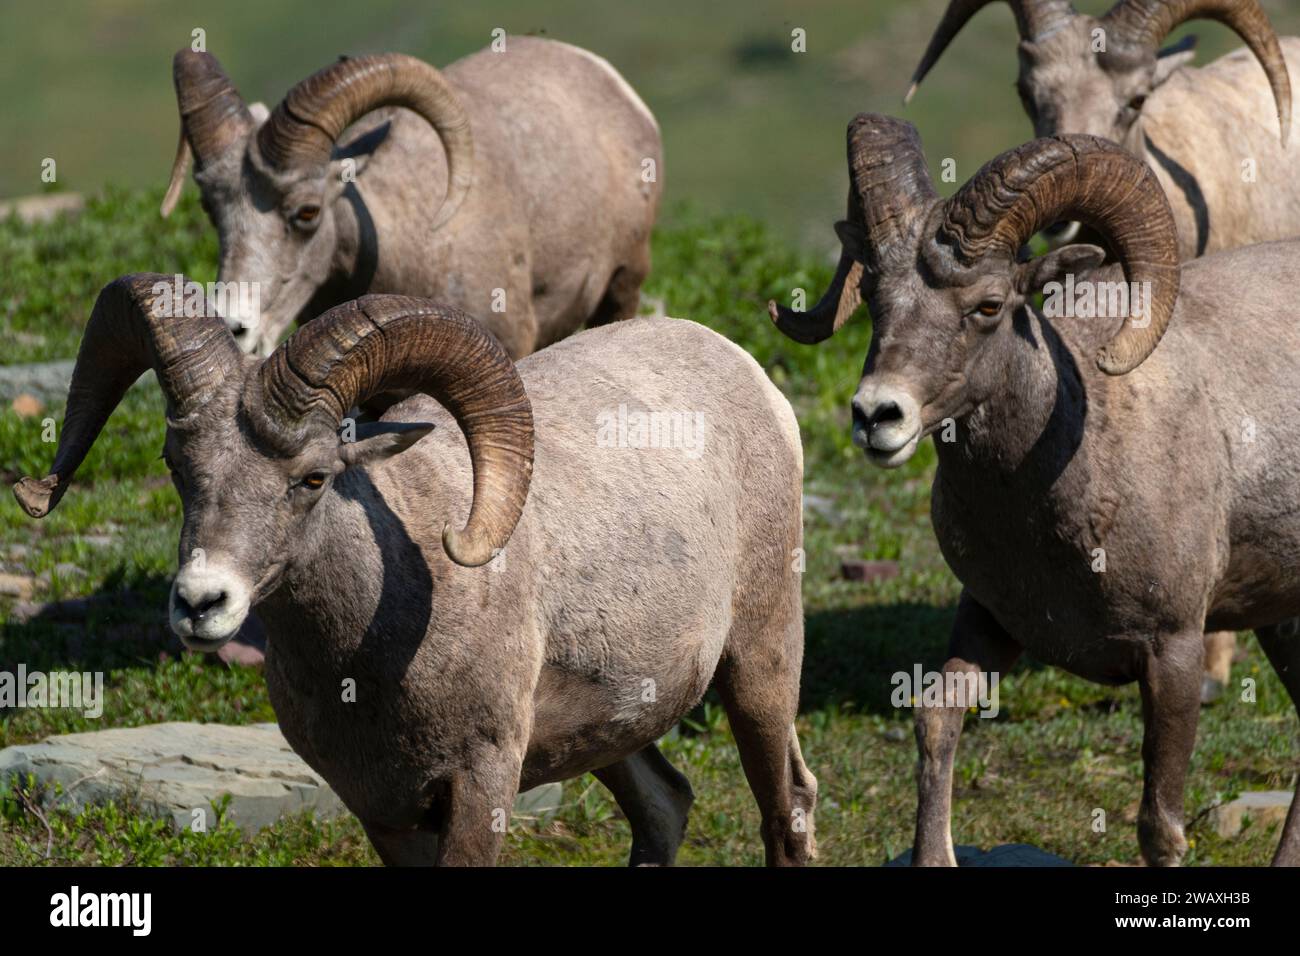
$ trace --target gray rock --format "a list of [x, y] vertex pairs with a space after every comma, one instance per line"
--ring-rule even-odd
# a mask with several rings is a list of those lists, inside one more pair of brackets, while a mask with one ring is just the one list
[[[160, 818], [170, 819], [176, 831], [192, 827], [198, 810], [207, 828], [215, 826], [212, 808], [227, 793], [231, 797], [225, 815], [248, 836], [286, 816], [311, 809], [317, 818], [332, 819], [347, 811], [329, 786], [293, 752], [274, 723], [240, 726], [176, 722], [50, 737], [39, 743], [0, 749], [0, 786], [7, 787], [12, 777], [31, 774], [50, 788], [45, 795], [46, 804], [58, 804], [75, 810], [112, 801], [128, 801]], [[518, 815], [545, 820], [561, 805], [562, 785], [554, 782], [519, 795], [513, 811]], [[53, 784], [60, 784], [61, 794], [53, 794]]]
[[561, 805], [563, 797], [563, 785], [559, 781], [542, 785], [518, 795], [513, 808], [513, 815], [532, 819], [539, 823], [545, 823], [552, 818]]
[[0, 780], [31, 773], [44, 784], [61, 784], [62, 795], [49, 794], [47, 800], [77, 809], [88, 805], [128, 800], [161, 818], [171, 818], [175, 829], [191, 828], [199, 810], [207, 829], [216, 825], [211, 806], [227, 793], [231, 798], [225, 814], [248, 836], [288, 815], [310, 809], [320, 818], [333, 818], [345, 812], [342, 803], [328, 786], [288, 746], [274, 723], [242, 726], [172, 722], [136, 728], [123, 728], [51, 737], [38, 744], [13, 746], [0, 751]]
[[1287, 791], [1253, 791], [1244, 793], [1235, 800], [1217, 807], [1212, 812], [1212, 822], [1219, 837], [1233, 838], [1241, 834], [1247, 816], [1255, 827], [1266, 827], [1274, 823], [1280, 825], [1284, 822], [1292, 800], [1292, 794]]
[[831, 499], [820, 495], [805, 492], [803, 496], [803, 505], [805, 517], [811, 514], [816, 515], [832, 526], [838, 526], [842, 524], [842, 517]]
[[[1006, 844], [984, 851], [975, 846], [963, 845], [956, 846], [954, 851], [959, 867], [1064, 867], [1075, 866], [1071, 862], [1033, 846], [1025, 844]], [[902, 855], [888, 862], [884, 866], [910, 866], [913, 852], [910, 848]]]
[[[20, 394], [28, 393], [46, 402], [62, 402], [66, 397], [74, 365], [74, 360], [58, 360], [47, 362], [0, 366], [0, 399], [7, 404]], [[144, 373], [133, 387], [154, 378], [152, 371]], [[40, 419], [30, 420], [39, 426]]]
[[894, 726], [886, 729], [883, 735], [884, 739], [891, 742], [900, 742], [905, 741], [911, 735], [903, 727]]

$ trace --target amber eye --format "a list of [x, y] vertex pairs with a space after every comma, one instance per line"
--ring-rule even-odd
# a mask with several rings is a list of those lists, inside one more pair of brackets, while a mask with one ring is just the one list
[[303, 224], [310, 224], [316, 220], [320, 212], [320, 207], [316, 205], [305, 205], [298, 208], [293, 215], [295, 222]]
[[324, 472], [311, 473], [302, 479], [302, 484], [309, 489], [314, 490], [320, 489], [324, 484], [326, 480], [326, 476]]
[[980, 303], [976, 311], [981, 315], [987, 317], [992, 317], [996, 315], [1001, 311], [1002, 303], [997, 301], [990, 300]]

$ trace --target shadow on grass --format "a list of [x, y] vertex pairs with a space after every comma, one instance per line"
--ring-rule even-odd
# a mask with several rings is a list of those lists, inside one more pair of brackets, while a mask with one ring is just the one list
[[889, 702], [892, 689], [891, 676], [898, 671], [910, 671], [918, 662], [928, 671], [942, 666], [956, 607], [911, 603], [897, 603], [811, 612], [805, 622], [805, 647], [800, 712], [847, 705], [860, 712], [892, 715], [898, 712]]
[[170, 579], [164, 575], [135, 576], [127, 588], [124, 567], [111, 573], [99, 589], [88, 595], [40, 604], [30, 616], [6, 621], [0, 628], [0, 671], [14, 671], [20, 663], [29, 671], [87, 670], [102, 671], [157, 662], [162, 654], [178, 657], [184, 649], [167, 625], [166, 612]]

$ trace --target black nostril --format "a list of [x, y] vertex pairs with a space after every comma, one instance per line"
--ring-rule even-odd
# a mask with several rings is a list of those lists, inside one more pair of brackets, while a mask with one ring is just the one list
[[867, 422], [868, 426], [873, 429], [887, 423], [902, 420], [903, 416], [901, 408], [895, 402], [883, 402], [874, 409]]
[[865, 412], [857, 402], [852, 402], [852, 423], [855, 430], [869, 430], [869, 419]]
[[178, 608], [185, 616], [196, 619], [201, 619], [207, 613], [225, 603], [227, 596], [226, 592], [221, 591], [214, 594], [208, 594], [194, 603], [177, 594], [176, 601]]

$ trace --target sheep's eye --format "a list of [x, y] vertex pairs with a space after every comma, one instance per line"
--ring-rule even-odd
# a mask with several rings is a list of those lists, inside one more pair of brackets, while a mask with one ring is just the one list
[[317, 490], [324, 486], [327, 475], [323, 472], [316, 472], [305, 476], [302, 480], [302, 485], [311, 490]]
[[987, 317], [992, 317], [1000, 313], [1002, 306], [1001, 302], [994, 300], [986, 300], [978, 305], [976, 311], [981, 315]]
[[308, 204], [300, 207], [293, 213], [293, 219], [296, 224], [309, 225], [313, 223], [317, 218], [320, 212], [320, 207], [313, 204]]

